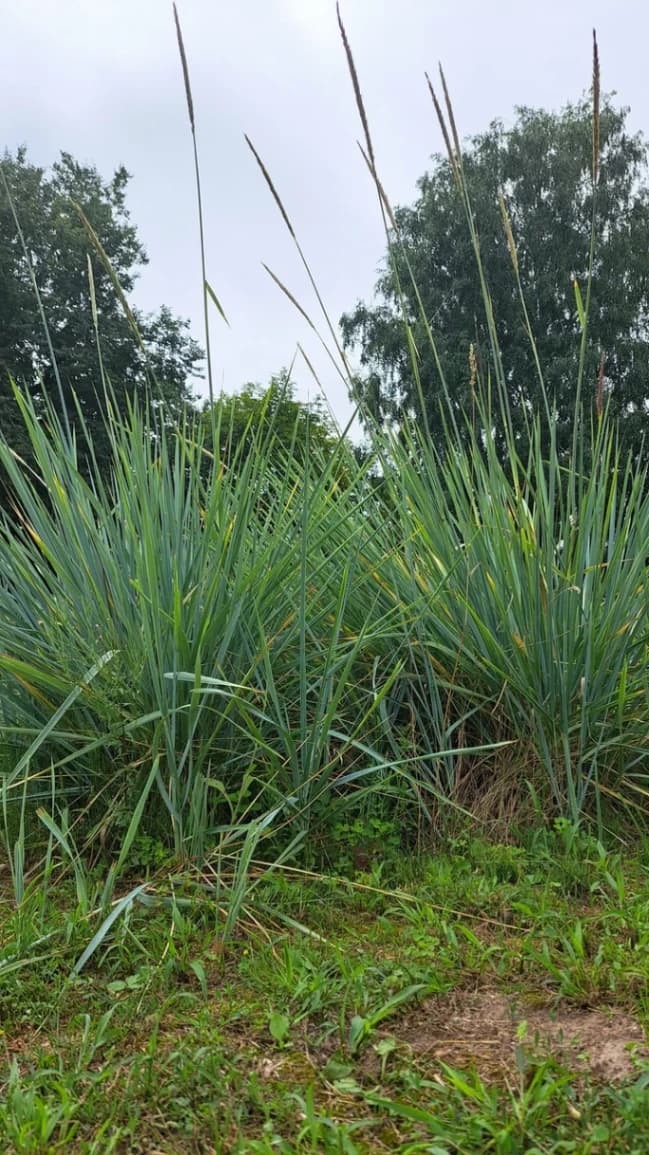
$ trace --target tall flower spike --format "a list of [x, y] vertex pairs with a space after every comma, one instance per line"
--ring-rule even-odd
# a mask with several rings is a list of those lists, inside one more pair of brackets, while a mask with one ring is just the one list
[[183, 73], [190, 125], [193, 134], [195, 130], [194, 108], [187, 60], [177, 8], [174, 2], [173, 10], [179, 50]]
[[600, 68], [597, 38], [595, 29], [593, 29], [593, 78], [592, 87], [593, 109], [593, 146], [592, 169], [593, 185], [597, 184], [599, 173], [600, 147]]
[[517, 248], [515, 242], [509, 213], [503, 192], [500, 188], [498, 191], [498, 199], [509, 252], [514, 270], [518, 275], [519, 268]]
[[365, 137], [367, 151], [373, 174], [376, 170], [376, 166], [373, 146], [359, 80], [351, 48], [342, 19], [339, 2], [336, 4], [336, 11], [338, 24], [351, 78], [357, 106]]
[[428, 73], [425, 73], [426, 79], [446, 147], [452, 171], [458, 187], [460, 186], [460, 179], [455, 152], [452, 145], [444, 114]]

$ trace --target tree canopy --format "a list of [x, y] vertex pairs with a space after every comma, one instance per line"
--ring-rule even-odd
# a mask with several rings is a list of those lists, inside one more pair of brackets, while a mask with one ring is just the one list
[[103, 369], [118, 405], [135, 396], [142, 402], [164, 400], [173, 414], [189, 396], [190, 381], [203, 354], [190, 335], [188, 322], [175, 316], [166, 305], [150, 316], [133, 309], [140, 340], [127, 319], [106, 266], [89, 236], [75, 205], [79, 205], [99, 239], [124, 293], [129, 295], [147, 258], [126, 207], [127, 171], [119, 167], [110, 180], [104, 180], [94, 167], [81, 165], [64, 151], [49, 171], [32, 164], [22, 148], [13, 156], [6, 152], [0, 164], [0, 414], [3, 431], [10, 441], [21, 440], [21, 425], [9, 380], [10, 376], [39, 402], [46, 394], [59, 413], [62, 408], [53, 361], [32, 281], [32, 270], [38, 287], [60, 380], [65, 408], [72, 423], [77, 419], [74, 395], [101, 458], [104, 394], [94, 322], [88, 265], [90, 261]]
[[[469, 139], [463, 151], [463, 164], [496, 324], [515, 431], [521, 444], [525, 435], [525, 414], [540, 411], [542, 393], [526, 327], [499, 205], [499, 189], [506, 198], [517, 248], [521, 281], [550, 403], [557, 407], [559, 446], [567, 450], [574, 415], [581, 332], [573, 280], [584, 290], [588, 266], [593, 206], [591, 104], [585, 99], [556, 113], [520, 107], [510, 130], [497, 120], [484, 133]], [[362, 371], [357, 382], [358, 393], [373, 421], [401, 421], [408, 412], [422, 419], [422, 406], [404, 331], [404, 318], [411, 328], [418, 357], [424, 407], [433, 437], [442, 442], [442, 387], [407, 266], [412, 270], [440, 355], [455, 415], [471, 412], [473, 387], [468, 353], [472, 344], [482, 381], [493, 375], [484, 304], [465, 212], [448, 157], [434, 156], [429, 171], [419, 180], [417, 202], [394, 211], [399, 237], [392, 235], [389, 256], [372, 304], [361, 302], [340, 320], [346, 347], [359, 346]], [[625, 444], [638, 452], [649, 429], [649, 198], [646, 142], [627, 128], [628, 109], [615, 107], [609, 96], [602, 101], [600, 125], [601, 159], [595, 206], [597, 236], [586, 361], [584, 406], [592, 406], [600, 361], [604, 357], [604, 383]], [[395, 269], [403, 296], [396, 290]]]
[[[327, 462], [338, 443], [339, 436], [321, 401], [301, 402], [295, 398], [295, 386], [287, 370], [280, 370], [266, 388], [254, 383], [248, 383], [236, 394], [222, 394], [215, 401], [217, 435], [221, 460], [240, 463], [266, 439], [272, 443], [274, 456], [282, 469], [281, 455], [289, 455], [298, 462], [306, 462], [307, 451], [311, 461]], [[211, 449], [212, 417], [209, 404], [205, 403], [202, 413], [206, 446]]]

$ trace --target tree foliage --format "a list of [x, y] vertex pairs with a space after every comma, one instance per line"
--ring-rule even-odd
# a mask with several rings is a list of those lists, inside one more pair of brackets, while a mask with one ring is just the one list
[[[479, 237], [480, 253], [492, 302], [516, 436], [524, 445], [527, 415], [541, 410], [543, 398], [499, 207], [499, 189], [506, 199], [518, 253], [520, 276], [549, 400], [557, 408], [559, 448], [567, 451], [574, 416], [581, 333], [573, 282], [575, 277], [583, 292], [587, 274], [593, 209], [591, 106], [586, 99], [557, 113], [519, 107], [511, 130], [498, 121], [467, 143], [463, 155], [465, 177]], [[408, 411], [421, 419], [424, 408], [434, 437], [443, 442], [440, 406], [444, 393], [407, 267], [412, 269], [440, 355], [455, 416], [472, 413], [474, 397], [469, 351], [472, 344], [481, 381], [494, 377], [484, 304], [464, 208], [447, 158], [436, 155], [430, 171], [419, 180], [417, 202], [394, 212], [400, 237], [392, 236], [389, 257], [371, 305], [361, 302], [341, 322], [345, 344], [360, 346], [359, 395], [373, 420], [399, 422]], [[592, 407], [600, 360], [604, 356], [604, 385], [625, 444], [638, 452], [649, 427], [649, 189], [647, 185], [647, 147], [641, 135], [632, 135], [627, 128], [628, 109], [616, 108], [608, 97], [602, 103], [600, 128], [601, 158], [595, 208], [597, 238], [585, 373], [584, 406]], [[422, 388], [420, 396], [404, 330], [404, 316], [414, 336]], [[396, 289], [395, 269], [403, 295]]]
[[21, 425], [10, 384], [10, 376], [38, 402], [46, 393], [59, 412], [62, 407], [51, 354], [32, 279], [33, 272], [41, 298], [68, 417], [74, 422], [79, 407], [101, 458], [105, 396], [93, 317], [88, 262], [92, 269], [103, 372], [120, 408], [129, 397], [145, 402], [164, 400], [172, 413], [188, 398], [190, 380], [203, 354], [188, 332], [188, 324], [163, 306], [154, 316], [133, 310], [140, 339], [127, 320], [110, 275], [89, 236], [75, 205], [79, 205], [100, 241], [124, 293], [130, 295], [146, 255], [126, 207], [127, 171], [120, 167], [107, 182], [94, 167], [81, 165], [65, 152], [49, 171], [30, 163], [23, 148], [14, 155], [4, 154], [0, 184], [0, 419], [6, 436], [21, 447]]
[[[271, 378], [268, 388], [249, 382], [238, 393], [231, 395], [222, 394], [215, 403], [219, 455], [223, 461], [239, 463], [258, 450], [264, 439], [272, 443], [273, 453], [281, 469], [281, 455], [288, 455], [299, 462], [305, 463], [308, 455], [310, 460], [324, 462], [330, 457], [339, 441], [339, 436], [320, 399], [306, 403], [296, 400], [294, 385], [287, 370], [283, 370]], [[212, 415], [207, 403], [201, 416], [205, 426], [205, 444], [211, 448]]]

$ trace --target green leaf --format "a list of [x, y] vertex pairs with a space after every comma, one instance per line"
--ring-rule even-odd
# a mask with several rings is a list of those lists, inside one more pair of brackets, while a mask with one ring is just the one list
[[209, 297], [212, 301], [220, 315], [229, 328], [229, 322], [220, 302], [208, 281], [206, 279], [205, 284], [205, 289]]
[[208, 989], [207, 976], [204, 965], [199, 959], [189, 961], [190, 968], [195, 975], [200, 985], [204, 997], [208, 998]]
[[367, 1018], [357, 1015], [353, 1015], [350, 1025], [348, 1039], [348, 1049], [353, 1056], [359, 1049], [371, 1030], [371, 1026], [370, 1022]]
[[582, 332], [585, 328], [586, 324], [586, 317], [584, 305], [578, 281], [575, 276], [573, 279], [573, 286], [579, 322]]
[[275, 1012], [270, 1016], [268, 1025], [271, 1036], [278, 1044], [282, 1045], [286, 1040], [290, 1031], [290, 1021], [287, 1015], [279, 1012]]

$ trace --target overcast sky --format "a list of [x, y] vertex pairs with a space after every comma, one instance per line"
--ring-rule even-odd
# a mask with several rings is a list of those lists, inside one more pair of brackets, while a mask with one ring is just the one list
[[[356, 146], [360, 130], [336, 20], [334, 0], [178, 0], [191, 75], [203, 178], [209, 278], [232, 324], [228, 330], [215, 313], [212, 323], [215, 386], [232, 392], [250, 380], [264, 383], [291, 360], [300, 341], [315, 365], [337, 419], [345, 421], [350, 411], [345, 390], [309, 329], [261, 266], [268, 264], [320, 324], [318, 308], [290, 238], [243, 138], [248, 133], [272, 174], [334, 320], [371, 293], [385, 249], [376, 196]], [[1, 148], [26, 144], [32, 161], [49, 165], [63, 149], [108, 175], [121, 163], [132, 173], [128, 205], [151, 261], [138, 283], [134, 301], [146, 310], [164, 303], [191, 320], [195, 337], [203, 340], [200, 270], [191, 145], [171, 4], [163, 0], [0, 0], [2, 83]], [[423, 76], [443, 62], [462, 136], [482, 132], [495, 117], [510, 121], [516, 104], [558, 109], [590, 85], [592, 26], [598, 29], [603, 91], [616, 90], [620, 102], [631, 106], [631, 127], [649, 131], [649, 87], [646, 82], [649, 6], [644, 0], [341, 0], [342, 13], [355, 57], [384, 186], [395, 204], [412, 202], [417, 180], [442, 144]], [[294, 369], [300, 397], [314, 396], [318, 389], [299, 358]]]

